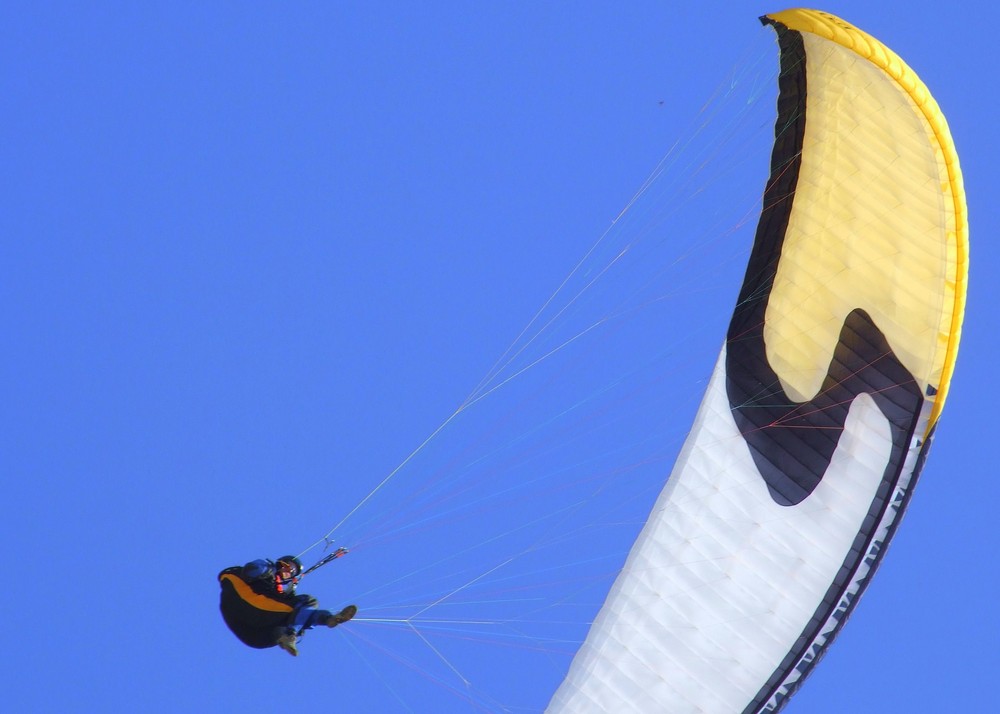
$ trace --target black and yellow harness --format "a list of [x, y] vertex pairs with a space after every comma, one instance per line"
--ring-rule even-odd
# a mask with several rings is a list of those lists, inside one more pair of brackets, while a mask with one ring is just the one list
[[277, 593], [267, 580], [247, 580], [242, 575], [243, 568], [239, 566], [224, 569], [218, 577], [221, 586], [220, 609], [224, 620], [231, 631], [246, 645], [260, 649], [275, 646], [284, 629], [291, 626], [295, 613], [292, 594]]

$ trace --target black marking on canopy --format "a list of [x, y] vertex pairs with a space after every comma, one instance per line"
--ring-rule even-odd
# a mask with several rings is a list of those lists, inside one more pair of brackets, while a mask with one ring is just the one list
[[[853, 544], [831, 586], [792, 648], [742, 714], [753, 714], [772, 702], [771, 712], [781, 709], [842, 627], [885, 551], [881, 544], [873, 542], [887, 508], [906, 505], [889, 503], [898, 486], [906, 452], [918, 422], [923, 396], [912, 375], [893, 352], [882, 332], [866, 312], [857, 308], [847, 315], [820, 391], [808, 403], [795, 402], [787, 396], [767, 359], [763, 335], [765, 314], [789, 220], [798, 181], [806, 122], [806, 54], [801, 34], [763, 16], [762, 23], [772, 25], [777, 32], [781, 55], [778, 108], [770, 176], [763, 199], [763, 208], [745, 278], [727, 336], [727, 390], [733, 417], [776, 504], [793, 507], [806, 499], [822, 481], [840, 439], [851, 403], [862, 392], [872, 397], [890, 425], [892, 451], [879, 488]], [[862, 577], [858, 573], [867, 558], [872, 569]], [[893, 521], [882, 537], [887, 540], [896, 529]], [[836, 621], [831, 631], [823, 635], [831, 619]], [[802, 675], [789, 684], [796, 669]]]

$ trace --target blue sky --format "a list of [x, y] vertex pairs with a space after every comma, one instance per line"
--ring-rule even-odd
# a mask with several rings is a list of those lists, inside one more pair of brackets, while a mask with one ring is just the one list
[[[0, 93], [3, 97], [0, 322], [4, 333], [1, 479], [8, 513], [0, 529], [8, 559], [7, 611], [27, 614], [6, 627], [5, 703], [15, 711], [224, 711], [295, 703], [299, 711], [392, 712], [539, 711], [560, 679], [576, 637], [671, 465], [711, 371], [739, 285], [753, 225], [743, 223], [765, 181], [775, 44], [755, 18], [780, 6], [637, 3], [628, 4], [366, 4], [14, 3], [0, 16]], [[996, 116], [993, 4], [958, 12], [936, 3], [837, 2], [824, 7], [882, 39], [920, 73], [947, 115], [962, 161], [971, 215], [972, 262], [966, 328], [952, 392], [927, 466], [891, 552], [848, 625], [787, 712], [987, 711], [997, 664], [995, 481], [990, 463], [997, 316]], [[216, 572], [227, 565], [302, 550], [344, 521], [333, 537], [354, 552], [304, 580], [302, 588], [333, 609], [357, 601], [359, 619], [342, 629], [307, 634], [299, 658], [243, 648], [218, 618]], [[543, 305], [545, 331], [483, 390], [476, 387]], [[615, 222], [665, 156], [668, 170]], [[626, 244], [642, 248], [605, 275], [600, 270]], [[597, 276], [600, 284], [578, 301], [566, 299]], [[631, 318], [586, 330], [611, 314]]]

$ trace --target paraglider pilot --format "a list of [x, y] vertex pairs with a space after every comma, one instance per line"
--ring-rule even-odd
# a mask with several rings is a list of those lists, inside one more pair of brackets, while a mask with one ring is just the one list
[[221, 587], [220, 611], [229, 629], [246, 645], [260, 649], [278, 646], [293, 656], [297, 656], [297, 638], [303, 631], [318, 625], [334, 627], [351, 619], [358, 609], [352, 604], [335, 614], [318, 608], [318, 601], [312, 596], [295, 594], [295, 588], [302, 571], [302, 564], [296, 556], [287, 555], [275, 560], [254, 560], [245, 565], [226, 568], [218, 576]]

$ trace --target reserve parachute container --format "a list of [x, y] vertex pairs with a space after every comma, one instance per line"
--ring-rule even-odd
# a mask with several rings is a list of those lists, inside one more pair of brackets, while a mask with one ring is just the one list
[[777, 32], [781, 67], [771, 167], [749, 263], [726, 339], [695, 422], [669, 479], [566, 677], [547, 708], [550, 714], [647, 712], [747, 714], [780, 710], [835, 637], [871, 579], [900, 520], [926, 456], [954, 369], [963, 315], [968, 260], [966, 207], [958, 160], [944, 117], [923, 83], [900, 58], [874, 38], [832, 15], [798, 8], [761, 18]]

